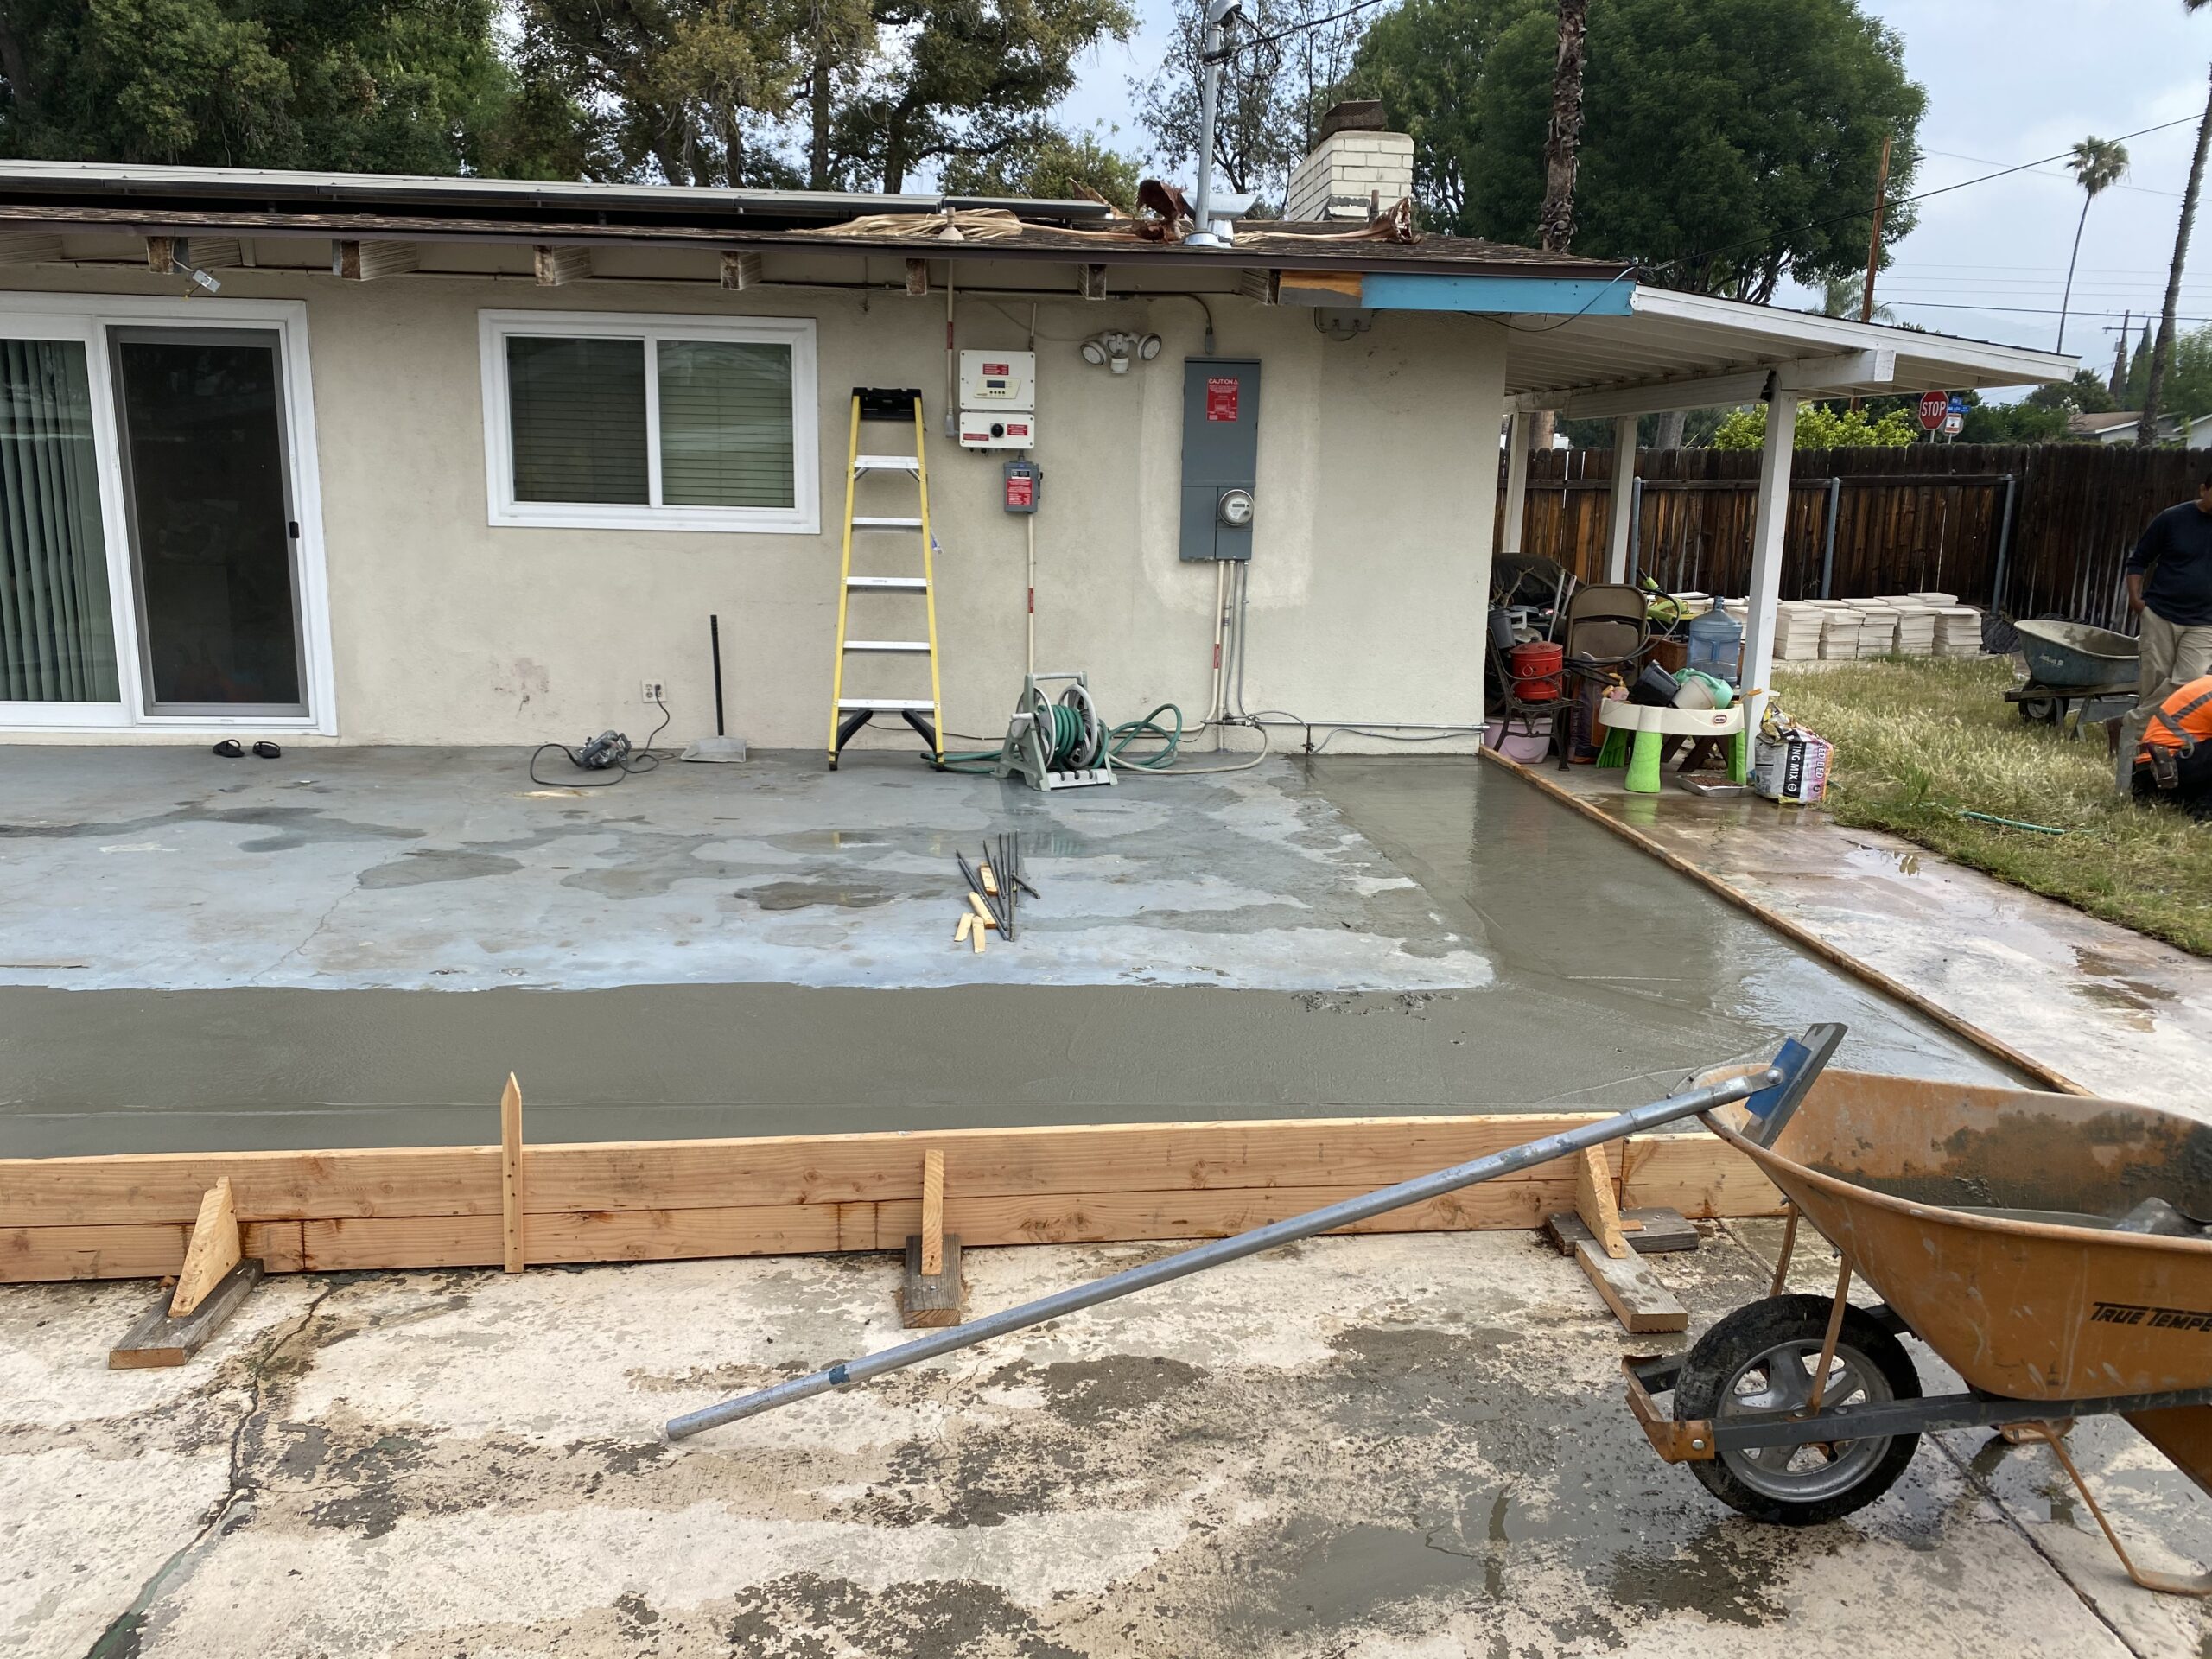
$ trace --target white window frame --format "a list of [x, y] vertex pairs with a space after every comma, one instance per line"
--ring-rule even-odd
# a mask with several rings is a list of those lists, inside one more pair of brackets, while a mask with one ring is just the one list
[[[819, 423], [815, 321], [810, 319], [527, 310], [484, 310], [479, 315], [485, 431], [488, 523], [491, 526], [799, 534], [817, 534], [820, 531]], [[649, 499], [647, 504], [567, 503], [516, 500], [514, 493], [506, 341], [518, 336], [639, 340], [644, 341]], [[792, 354], [793, 505], [789, 508], [742, 508], [665, 505], [662, 500], [658, 343], [664, 340], [766, 343], [789, 346]]]
[[[85, 344], [120, 697], [114, 702], [0, 702], [0, 731], [79, 733], [125, 730], [188, 735], [257, 732], [338, 735], [328, 587], [319, 480], [306, 304], [300, 301], [14, 292], [0, 294], [0, 336], [79, 341]], [[291, 476], [291, 501], [300, 531], [295, 552], [305, 715], [149, 714], [140, 645], [140, 632], [110, 347], [110, 328], [146, 325], [230, 330], [257, 328], [279, 334], [283, 431]]]

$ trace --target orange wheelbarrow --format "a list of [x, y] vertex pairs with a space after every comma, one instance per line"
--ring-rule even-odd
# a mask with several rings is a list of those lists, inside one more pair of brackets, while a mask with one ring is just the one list
[[[2050, 1445], [2136, 1583], [2159, 1592], [2212, 1596], [2212, 1578], [2183, 1580], [2136, 1567], [2065, 1450], [2069, 1419], [2121, 1414], [2199, 1486], [2212, 1493], [2212, 1230], [2193, 1218], [2212, 1217], [2212, 1127], [2173, 1112], [2079, 1097], [1831, 1071], [1767, 1121], [1733, 1107], [1702, 1115], [1707, 1128], [1749, 1155], [1788, 1199], [1789, 1219], [1772, 1295], [1721, 1319], [1684, 1357], [1626, 1359], [1630, 1406], [1662, 1458], [1687, 1464], [1712, 1493], [1764, 1522], [1812, 1525], [1871, 1503], [1899, 1478], [1925, 1431], [1984, 1427]], [[1781, 1294], [1800, 1216], [1836, 1247], [1843, 1261], [1834, 1299]], [[1902, 1335], [1916, 1336], [1965, 1381], [1965, 1391], [1927, 1397]], [[1847, 1301], [1854, 1274], [1884, 1299], [1872, 1308]]]

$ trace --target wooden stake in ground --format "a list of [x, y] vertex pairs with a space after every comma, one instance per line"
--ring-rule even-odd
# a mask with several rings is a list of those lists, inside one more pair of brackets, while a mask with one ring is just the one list
[[511, 1071], [500, 1100], [502, 1158], [501, 1161], [505, 1271], [512, 1274], [522, 1272], [524, 1265], [522, 1153], [522, 1100], [518, 1078]]
[[944, 1233], [944, 1156], [941, 1149], [931, 1149], [924, 1154], [919, 1232], [906, 1239], [905, 1272], [899, 1296], [903, 1324], [909, 1328], [939, 1328], [958, 1325], [964, 1295], [958, 1239]]

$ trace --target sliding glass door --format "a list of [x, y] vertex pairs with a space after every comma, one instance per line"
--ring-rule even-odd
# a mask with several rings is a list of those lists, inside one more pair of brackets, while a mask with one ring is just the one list
[[144, 712], [156, 715], [302, 715], [306, 713], [296, 532], [287, 463], [280, 335], [273, 330], [117, 327], [109, 332], [124, 488], [129, 524]]
[[104, 534], [87, 346], [80, 340], [0, 339], [0, 720], [10, 704], [116, 705], [120, 700], [107, 547]]

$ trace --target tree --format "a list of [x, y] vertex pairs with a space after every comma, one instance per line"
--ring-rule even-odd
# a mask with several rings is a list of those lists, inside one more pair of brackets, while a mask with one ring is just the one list
[[[1903, 447], [1918, 441], [1921, 432], [1914, 417], [1901, 407], [1876, 416], [1865, 410], [1840, 409], [1826, 404], [1800, 404], [1795, 436], [1795, 448], [1807, 450], [1866, 447], [1881, 448]], [[1767, 410], [1763, 404], [1733, 412], [1720, 422], [1711, 445], [1716, 449], [1744, 450], [1762, 448], [1765, 441]]]
[[[1361, 35], [1359, 21], [1333, 16], [1344, 8], [1327, 0], [1247, 0], [1243, 24], [1231, 35], [1231, 54], [1222, 68], [1213, 160], [1217, 175], [1232, 191], [1260, 197], [1263, 210], [1281, 211], [1292, 169], [1315, 146], [1319, 118], [1337, 95]], [[1175, 0], [1175, 30], [1167, 54], [1154, 74], [1128, 82], [1138, 116], [1152, 137], [1154, 158], [1170, 172], [1195, 171], [1199, 145], [1204, 0]]]
[[525, 86], [500, 56], [493, 30], [495, 0], [4, 0], [0, 13], [0, 141], [8, 155], [60, 159], [445, 174], [574, 176], [583, 159], [579, 112], [552, 89]]
[[[1574, 202], [1576, 251], [1637, 260], [1652, 282], [1765, 302], [1785, 273], [1815, 284], [1865, 264], [1882, 142], [1894, 143], [1882, 244], [1891, 246], [1915, 224], [1910, 203], [1925, 92], [1905, 77], [1899, 37], [1848, 0], [1590, 0], [1585, 105]], [[1417, 185], [1427, 223], [1527, 245], [1536, 239], [1545, 190], [1544, 150], [1558, 51], [1556, 10], [1543, 0], [1413, 0], [1370, 28], [1344, 90], [1382, 98], [1394, 125], [1415, 132]], [[1406, 112], [1405, 96], [1444, 86], [1462, 91], [1456, 105]]]
[[772, 156], [751, 156], [752, 141], [792, 105], [798, 67], [791, 21], [764, 8], [746, 8], [716, 0], [518, 0], [517, 59], [532, 83], [559, 87], [566, 98], [591, 112], [591, 175], [617, 180], [657, 176], [677, 186], [789, 183]]
[[1013, 157], [1050, 144], [1058, 133], [1046, 115], [1075, 85], [1074, 59], [1103, 36], [1125, 37], [1133, 20], [1125, 0], [874, 0], [874, 13], [882, 41], [874, 69], [833, 120], [839, 175], [849, 183], [873, 182], [891, 194], [905, 189], [910, 174], [933, 162]]
[[1141, 168], [1135, 159], [1113, 149], [1093, 133], [1070, 134], [1057, 131], [1018, 156], [956, 159], [940, 173], [939, 187], [949, 194], [1059, 200], [1078, 198], [1086, 188], [1133, 215]]
[[2063, 353], [2071, 287], [2088, 209], [2096, 196], [2125, 176], [2130, 162], [2125, 144], [2090, 136], [2075, 144], [2069, 166], [2085, 194], [2069, 265], [2055, 350]]
[[2147, 392], [2150, 363], [2154, 347], [2152, 321], [2146, 318], [2139, 338], [2130, 360], [2126, 386], [2121, 400], [2123, 406], [2140, 410]]
[[[2200, 121], [2164, 300], [2158, 335], [2151, 360], [2136, 435], [2138, 446], [2147, 446], [2156, 442], [2164, 368], [2174, 347], [2180, 287], [2207, 159], [2208, 148], [2212, 148], [2212, 99], [2208, 99], [2205, 112]], [[2212, 0], [2182, 0], [2186, 13], [2193, 14], [2212, 3]]]

